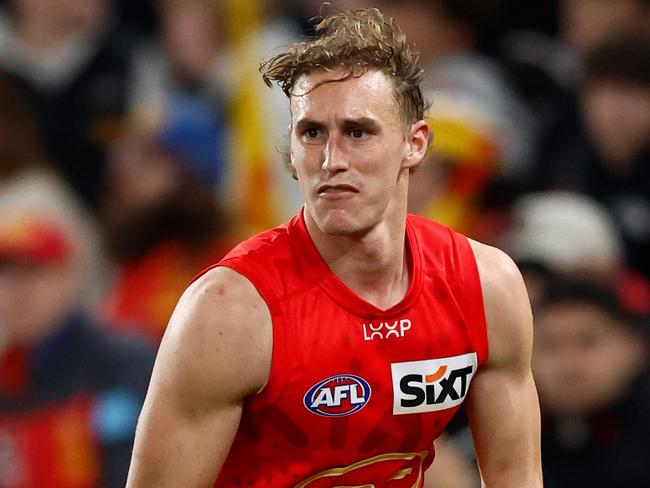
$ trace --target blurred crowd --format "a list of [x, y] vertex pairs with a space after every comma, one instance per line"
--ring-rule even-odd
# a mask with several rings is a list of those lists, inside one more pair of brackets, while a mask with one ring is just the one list
[[[256, 69], [264, 58], [313, 30], [312, 18], [326, 9], [376, 7], [395, 19], [420, 51], [434, 137], [427, 159], [410, 184], [409, 208], [509, 252], [521, 267], [535, 313], [533, 368], [540, 396], [545, 487], [650, 487], [650, 467], [644, 442], [650, 437], [650, 373], [648, 355], [650, 281], [650, 0], [367, 0], [333, 1], [325, 7], [317, 0], [0, 0], [0, 488], [124, 486], [133, 433], [158, 344], [178, 297], [194, 275], [223, 256], [240, 239], [286, 220], [301, 207], [301, 197], [282, 160], [290, 114], [283, 92], [265, 87]], [[461, 417], [443, 442], [430, 487], [477, 486], [470, 439]]]

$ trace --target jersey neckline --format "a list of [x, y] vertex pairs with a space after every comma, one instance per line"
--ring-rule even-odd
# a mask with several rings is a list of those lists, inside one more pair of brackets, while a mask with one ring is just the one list
[[305, 275], [311, 280], [315, 280], [322, 289], [339, 305], [348, 311], [363, 317], [388, 317], [396, 315], [409, 308], [419, 296], [422, 286], [422, 265], [421, 246], [417, 235], [407, 215], [406, 224], [406, 245], [410, 248], [411, 258], [411, 279], [407, 292], [401, 301], [387, 309], [382, 309], [368, 302], [353, 291], [331, 271], [317, 249], [306, 227], [303, 208], [300, 212], [290, 223], [288, 227], [289, 236], [298, 244], [296, 251], [296, 257], [300, 262]]

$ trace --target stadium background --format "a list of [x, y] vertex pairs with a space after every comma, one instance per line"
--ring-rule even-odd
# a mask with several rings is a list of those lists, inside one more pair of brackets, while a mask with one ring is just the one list
[[[537, 320], [533, 367], [542, 401], [545, 486], [650, 486], [644, 446], [650, 432], [650, 376], [647, 359], [647, 327], [650, 298], [650, 3], [646, 0], [380, 0], [333, 1], [329, 8], [314, 0], [0, 0], [0, 488], [123, 486], [133, 432], [154, 354], [176, 300], [193, 275], [219, 258], [242, 238], [285, 221], [301, 207], [301, 197], [282, 160], [289, 118], [286, 96], [263, 85], [257, 69], [263, 59], [294, 40], [313, 33], [312, 16], [338, 8], [378, 7], [395, 17], [422, 54], [426, 96], [433, 102], [428, 115], [435, 137], [427, 159], [413, 179], [409, 208], [509, 252], [521, 265]], [[477, 486], [470, 436], [461, 417], [445, 439], [430, 487]]]

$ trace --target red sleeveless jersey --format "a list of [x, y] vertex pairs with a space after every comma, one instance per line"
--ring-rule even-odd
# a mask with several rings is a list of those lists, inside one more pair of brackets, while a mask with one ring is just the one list
[[475, 258], [466, 238], [436, 223], [409, 214], [405, 231], [413, 262], [410, 288], [401, 302], [385, 311], [359, 298], [330, 271], [313, 244], [301, 213], [287, 224], [241, 243], [216, 266], [228, 266], [250, 279], [268, 305], [273, 321], [273, 352], [270, 376], [264, 391], [246, 400], [238, 433], [215, 487], [306, 487], [361, 486], [422, 487], [424, 472], [434, 459], [433, 443], [459, 408], [469, 390], [472, 377], [487, 359], [487, 339], [481, 288]]

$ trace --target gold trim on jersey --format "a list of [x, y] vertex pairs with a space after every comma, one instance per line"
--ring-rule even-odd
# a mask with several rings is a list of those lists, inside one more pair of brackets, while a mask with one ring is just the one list
[[[354, 470], [384, 461], [397, 460], [401, 460], [410, 461], [419, 457], [418, 473], [418, 477], [412, 488], [417, 488], [420, 484], [423, 478], [423, 462], [429, 451], [411, 452], [413, 453], [388, 453], [375, 456], [364, 460], [358, 461], [348, 466], [329, 469], [316, 474], [295, 485], [293, 488], [308, 488], [308, 485], [314, 481], [329, 477], [338, 477]], [[411, 474], [413, 468], [403, 468], [393, 474], [390, 480], [397, 480], [402, 479]], [[365, 484], [361, 485], [349, 486], [333, 485], [333, 488], [376, 488], [375, 484]]]

